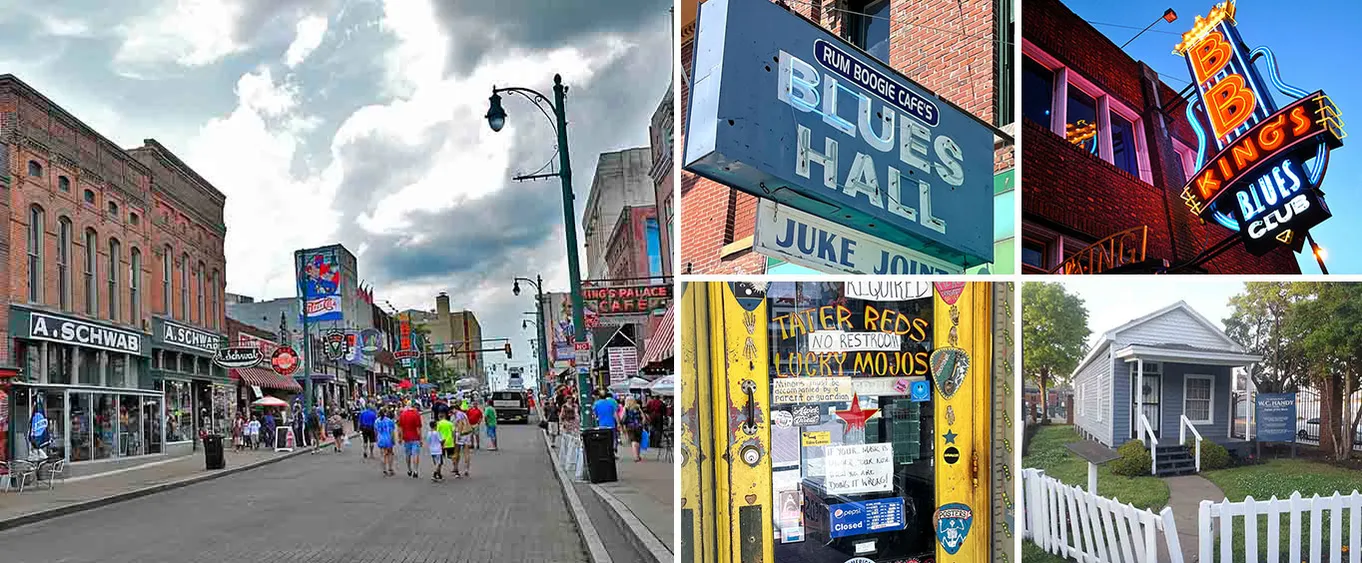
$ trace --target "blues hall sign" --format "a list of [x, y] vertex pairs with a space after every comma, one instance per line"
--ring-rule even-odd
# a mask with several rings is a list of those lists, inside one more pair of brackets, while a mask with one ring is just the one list
[[834, 35], [768, 1], [710, 0], [701, 6], [696, 37], [690, 107], [683, 165], [691, 172], [830, 221], [912, 251], [927, 254], [960, 270], [993, 260], [993, 135], [987, 126]]

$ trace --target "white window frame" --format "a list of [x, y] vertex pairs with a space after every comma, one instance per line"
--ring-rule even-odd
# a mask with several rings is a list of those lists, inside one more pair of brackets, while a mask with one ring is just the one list
[[1145, 138], [1144, 124], [1139, 114], [1119, 100], [1112, 97], [1094, 83], [1068, 68], [1057, 59], [1023, 38], [1023, 54], [1054, 73], [1050, 130], [1064, 139], [1066, 134], [1065, 127], [1067, 120], [1067, 90], [1071, 84], [1096, 100], [1097, 104], [1099, 155], [1102, 160], [1114, 164], [1110, 114], [1115, 112], [1133, 124], [1137, 158], [1138, 178], [1144, 182], [1152, 185], [1152, 175]]
[[1174, 150], [1179, 156], [1181, 166], [1185, 174], [1184, 178], [1191, 179], [1196, 171], [1195, 167], [1196, 153], [1196, 148], [1186, 144], [1174, 137], [1172, 138]]
[[[1194, 424], [1205, 425], [1214, 423], [1215, 405], [1215, 377], [1210, 375], [1194, 374], [1188, 374], [1184, 376], [1182, 414], [1187, 417], [1190, 422]], [[1209, 398], [1208, 419], [1194, 419], [1187, 415], [1187, 391], [1188, 387], [1187, 383], [1192, 380], [1206, 380], [1209, 385]]]

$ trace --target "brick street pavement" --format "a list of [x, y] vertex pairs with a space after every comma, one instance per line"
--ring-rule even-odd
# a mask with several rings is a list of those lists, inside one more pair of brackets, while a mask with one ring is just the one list
[[423, 457], [420, 480], [406, 477], [399, 458], [396, 477], [381, 477], [377, 461], [362, 459], [356, 447], [343, 454], [302, 455], [278, 463], [191, 486], [0, 532], [0, 558], [7, 563], [121, 563], [268, 562], [272, 563], [349, 562], [583, 562], [587, 559], [534, 426], [501, 426], [499, 452], [480, 451], [473, 457], [472, 478], [431, 483], [429, 457]]

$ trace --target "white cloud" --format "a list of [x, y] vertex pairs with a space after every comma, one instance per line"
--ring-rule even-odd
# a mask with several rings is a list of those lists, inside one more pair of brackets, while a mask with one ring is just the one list
[[138, 17], [119, 27], [118, 31], [123, 40], [114, 57], [115, 66], [132, 75], [138, 74], [138, 68], [151, 67], [170, 62], [189, 67], [205, 66], [243, 49], [244, 45], [238, 44], [233, 37], [231, 24], [240, 14], [240, 6], [224, 0], [167, 0], [149, 15]]
[[93, 29], [86, 21], [74, 18], [65, 18], [53, 15], [40, 15], [39, 20], [46, 34], [61, 37], [89, 37], [94, 35]]
[[291, 68], [301, 64], [322, 42], [328, 28], [328, 19], [324, 16], [307, 16], [299, 21], [296, 26], [296, 37], [287, 50], [285, 56], [285, 64]]
[[236, 87], [236, 92], [241, 105], [246, 108], [257, 111], [262, 115], [268, 117], [279, 117], [295, 108], [297, 104], [297, 86], [285, 83], [275, 84], [271, 72], [268, 68], [261, 68], [255, 73], [248, 73], [240, 78]]

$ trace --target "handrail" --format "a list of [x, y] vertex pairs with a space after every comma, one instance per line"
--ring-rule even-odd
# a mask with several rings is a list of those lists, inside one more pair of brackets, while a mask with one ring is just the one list
[[1190, 428], [1196, 440], [1196, 456], [1195, 460], [1197, 473], [1201, 472], [1201, 443], [1203, 438], [1188, 418], [1184, 414], [1180, 416], [1180, 445], [1186, 446], [1186, 431]]
[[1142, 427], [1141, 433], [1142, 437], [1146, 432], [1150, 441], [1149, 448], [1151, 455], [1151, 475], [1155, 475], [1157, 465], [1156, 461], [1157, 453], [1158, 440], [1155, 436], [1148, 418], [1142, 413], [1140, 413], [1140, 420]]
[[1053, 274], [1095, 274], [1118, 267], [1143, 261], [1146, 255], [1148, 225], [1131, 228], [1108, 236], [1103, 239], [1080, 250], [1049, 272]]

